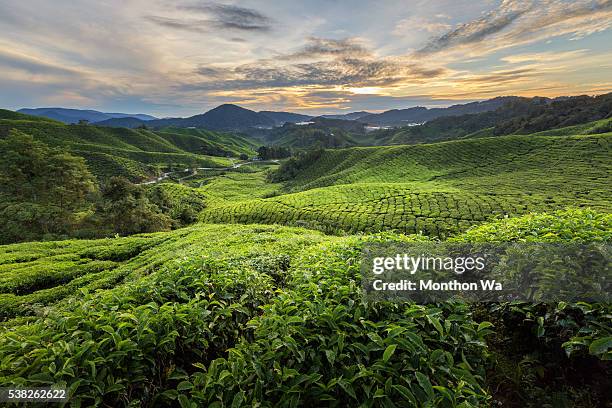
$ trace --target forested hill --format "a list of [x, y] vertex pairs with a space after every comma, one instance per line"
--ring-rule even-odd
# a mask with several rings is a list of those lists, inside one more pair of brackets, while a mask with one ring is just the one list
[[161, 169], [173, 167], [209, 167], [224, 166], [228, 165], [227, 156], [254, 155], [257, 144], [250, 140], [237, 135], [210, 131], [203, 129], [180, 129], [170, 128], [159, 131], [144, 129], [112, 128], [89, 125], [68, 125], [50, 119], [26, 115], [10, 111], [2, 110], [0, 114], [0, 137], [6, 137], [14, 129], [32, 136], [37, 140], [50, 146], [63, 149], [76, 155], [84, 157], [93, 173], [100, 177], [107, 177], [115, 175], [122, 175], [134, 181], [142, 180], [158, 173]]
[[514, 98], [505, 102], [502, 106], [494, 110], [480, 113], [455, 116], [439, 117], [419, 126], [409, 126], [396, 129], [379, 130], [370, 136], [374, 144], [379, 145], [424, 143], [468, 137], [495, 136], [514, 134], [528, 134], [612, 118], [612, 93], [592, 97], [584, 96], [552, 99], [544, 98]]

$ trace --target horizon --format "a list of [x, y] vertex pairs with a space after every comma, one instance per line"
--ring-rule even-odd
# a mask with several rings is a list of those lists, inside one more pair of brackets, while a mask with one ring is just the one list
[[[157, 119], [178, 118], [185, 118], [193, 116], [200, 115], [224, 105], [233, 105], [238, 107], [256, 112], [264, 112], [266, 111], [301, 114], [314, 117], [333, 115], [340, 115], [353, 113], [361, 111], [352, 110], [337, 112], [324, 112], [312, 115], [304, 112], [296, 112], [285, 110], [272, 110], [251, 108], [232, 103], [223, 103], [204, 111], [186, 116], [169, 116], [159, 117], [147, 112], [120, 112], [117, 110], [111, 110], [101, 111], [96, 109], [84, 107], [80, 108], [61, 106], [51, 106], [23, 107], [15, 109], [15, 111], [24, 110], [47, 109], [69, 109], [87, 111], [93, 111], [110, 114], [115, 113], [134, 115], [147, 115], [156, 117]], [[504, 97], [523, 97], [519, 95], [497, 95], [490, 98], [443, 105], [428, 106], [424, 105], [416, 105], [383, 110], [377, 110], [373, 109], [366, 112], [374, 114], [397, 110], [403, 110], [422, 107], [427, 109], [438, 108], [447, 108], [454, 105], [460, 105], [489, 100]], [[607, 94], [601, 93], [599, 94], [563, 95], [544, 97], [536, 95], [532, 98], [545, 98], [554, 99], [575, 96], [586, 96], [593, 97]]]
[[312, 1], [307, 4], [279, 4], [271, 0], [234, 2], [182, 0], [178, 2], [133, 0], [127, 2], [111, 1], [101, 4], [91, 0], [46, 2], [10, 0], [0, 3], [0, 27], [5, 35], [0, 44], [1, 89], [0, 106], [14, 110], [29, 107], [58, 107], [109, 112], [141, 113], [161, 117], [189, 117], [227, 103], [253, 110], [285, 111], [315, 116], [360, 111], [377, 112], [421, 106], [433, 108], [484, 100], [499, 96], [549, 97], [603, 94], [611, 91], [612, 52], [608, 45], [612, 38], [612, 0], [477, 1], [411, 1], [412, 7], [393, 1], [351, 3], [351, 7], [337, 2]]

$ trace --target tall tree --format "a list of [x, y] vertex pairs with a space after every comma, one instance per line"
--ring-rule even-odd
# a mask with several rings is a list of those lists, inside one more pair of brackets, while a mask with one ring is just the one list
[[107, 232], [115, 232], [123, 235], [164, 230], [169, 230], [173, 224], [170, 217], [161, 213], [159, 208], [154, 204], [150, 202], [143, 187], [135, 185], [125, 178], [116, 176], [112, 177], [101, 186], [100, 193], [101, 197], [96, 206], [96, 214], [101, 229], [111, 229]]
[[19, 131], [11, 130], [7, 138], [0, 141], [0, 242], [5, 243], [50, 238], [57, 238], [69, 235], [77, 228], [83, 211], [87, 210], [90, 205], [87, 199], [89, 194], [95, 191], [95, 179], [88, 169], [84, 159], [46, 145]]

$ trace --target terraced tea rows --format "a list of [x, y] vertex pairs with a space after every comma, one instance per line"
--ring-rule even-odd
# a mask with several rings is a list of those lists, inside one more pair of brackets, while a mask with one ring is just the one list
[[[205, 222], [273, 223], [321, 228], [327, 231], [344, 230], [349, 232], [391, 230], [407, 233], [421, 233], [432, 236], [445, 237], [466, 229], [471, 226], [496, 217], [548, 209], [559, 209], [569, 205], [581, 205], [575, 200], [570, 200], [513, 194], [480, 194], [457, 192], [416, 192], [399, 184], [365, 184], [334, 186], [266, 199], [244, 201], [234, 204], [210, 208], [204, 211], [199, 218]], [[589, 201], [585, 200], [580, 204], [587, 205]]]
[[[587, 206], [606, 211], [611, 208], [609, 189], [612, 184], [612, 162], [609, 142], [611, 134], [593, 136], [557, 137], [514, 136], [452, 142], [429, 145], [345, 149], [327, 151], [286, 186], [292, 193], [264, 199], [244, 200], [237, 202], [216, 202], [201, 214], [200, 219], [207, 222], [272, 223], [309, 226], [331, 231], [343, 230], [348, 232], [390, 230], [444, 237], [464, 230], [470, 226], [500, 216], [509, 216], [534, 211], [548, 211], [571, 206]], [[217, 185], [208, 186], [208, 194], [215, 194]]]
[[[201, 252], [220, 260], [229, 257], [241, 256], [241, 252], [262, 254], [268, 244], [275, 248], [289, 248], [295, 245], [311, 244], [324, 238], [320, 233], [299, 231], [282, 230], [275, 239], [265, 234], [273, 228], [267, 226], [241, 229], [237, 226], [215, 227], [197, 225], [170, 232], [138, 235], [129, 237], [86, 241], [81, 240], [26, 243], [0, 246], [0, 321], [19, 316], [27, 316], [44, 313], [46, 307], [78, 294], [80, 290], [92, 291], [116, 286], [126, 281], [133, 281], [180, 259], [187, 254], [191, 256]], [[225, 252], [228, 244], [238, 245], [243, 243], [241, 236], [257, 236], [250, 246], [242, 246], [231, 253]]]
[[[511, 186], [521, 192], [525, 191], [524, 179], [513, 177], [517, 171], [530, 173], [539, 179], [541, 191], [549, 189], [548, 179], [538, 178], [545, 174], [547, 178], [551, 175], [567, 176], [567, 170], [579, 177], [596, 177], [605, 182], [612, 167], [610, 156], [610, 134], [568, 137], [548, 137], [514, 136], [457, 141], [423, 145], [343, 149], [325, 151], [319, 159], [306, 168], [294, 179], [287, 183], [291, 191], [302, 191], [307, 189], [338, 184], [399, 182], [404, 183], [428, 183], [446, 181], [453, 185], [458, 183], [464, 185], [472, 179], [487, 176], [497, 177], [506, 174], [510, 175]], [[495, 184], [480, 187], [496, 188]], [[529, 188], [539, 188], [536, 184]]]
[[[382, 400], [381, 406], [490, 406], [500, 380], [486, 371], [491, 360], [504, 357], [496, 349], [497, 334], [520, 332], [520, 344], [538, 345], [538, 351], [564, 355], [563, 368], [572, 368], [564, 354], [583, 353], [603, 364], [590, 366], [604, 379], [603, 361], [611, 355], [606, 342], [609, 337], [609, 306], [584, 304], [534, 305], [513, 304], [510, 313], [494, 307], [483, 318], [482, 305], [470, 306], [456, 301], [425, 305], [406, 303], [365, 301], [360, 283], [361, 250], [366, 242], [408, 242], [418, 238], [386, 234], [379, 236], [333, 237], [311, 230], [263, 225], [199, 225], [172, 232], [118, 239], [20, 244], [0, 247], [0, 264], [19, 268], [27, 262], [52, 263], [61, 258], [93, 258], [122, 263], [117, 269], [133, 269], [116, 288], [83, 294], [76, 291], [42, 315], [26, 317], [33, 312], [27, 306], [9, 315], [2, 304], [2, 316], [22, 316], [3, 324], [0, 333], [0, 380], [5, 386], [38, 387], [53, 383], [68, 389], [71, 404], [78, 406], [318, 406], [324, 400], [339, 406], [353, 405], [357, 401]], [[535, 215], [488, 224], [455, 239], [461, 242], [507, 240], [548, 241], [571, 240], [610, 241], [612, 217], [592, 211], [566, 211], [553, 214]], [[550, 392], [583, 390], [582, 384], [552, 382]], [[594, 406], [602, 406], [606, 393], [587, 390]], [[560, 370], [541, 369], [542, 375], [557, 380]], [[520, 388], [532, 378], [517, 375], [515, 388]], [[505, 363], [523, 368], [523, 357]], [[40, 277], [54, 274], [40, 267]], [[3, 281], [19, 285], [15, 276]], [[543, 358], [530, 361], [545, 365]], [[154, 248], [146, 244], [158, 240]]]
[[0, 246], [0, 320], [19, 315], [28, 315], [36, 313], [44, 306], [57, 302], [83, 288], [92, 289], [111, 287], [123, 280], [129, 274], [138, 274], [143, 271], [140, 267], [147, 264], [155, 255], [155, 251], [144, 254], [149, 249], [161, 244], [166, 240], [166, 236], [159, 234], [145, 236], [87, 241], [40, 242]]

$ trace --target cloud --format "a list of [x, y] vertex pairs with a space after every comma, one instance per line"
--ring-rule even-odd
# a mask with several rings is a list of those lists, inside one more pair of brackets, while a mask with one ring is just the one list
[[272, 19], [253, 9], [231, 5], [207, 3], [203, 4], [195, 4], [178, 6], [179, 9], [195, 12], [200, 12], [211, 15], [217, 28], [221, 28], [251, 31], [267, 31], [271, 29], [273, 23]]
[[424, 47], [419, 51], [422, 53], [434, 53], [448, 48], [466, 44], [477, 43], [494, 34], [506, 28], [532, 8], [532, 5], [522, 2], [511, 0], [504, 0], [499, 9], [489, 12], [483, 17], [460, 25], [456, 28], [432, 40]]
[[63, 67], [59, 65], [51, 63], [29, 56], [8, 51], [0, 49], [0, 65], [9, 68], [20, 71], [24, 71], [32, 75], [59, 76], [65, 77], [78, 76], [83, 75], [79, 71]]
[[332, 57], [346, 57], [367, 56], [371, 55], [370, 51], [356, 39], [352, 38], [336, 39], [328, 39], [324, 38], [310, 37], [305, 45], [299, 50], [297, 52], [281, 56], [282, 59], [294, 59], [311, 58], [331, 56]]
[[[261, 60], [251, 64], [244, 64], [233, 68], [221, 70], [209, 67], [197, 69], [197, 73], [213, 80], [203, 82], [182, 84], [179, 89], [185, 91], [208, 90], [230, 90], [297, 87], [302, 86], [383, 87], [390, 86], [408, 80], [417, 82], [438, 77], [445, 74], [447, 69], [439, 67], [428, 67], [400, 59], [371, 57], [369, 52], [362, 48], [356, 57], [346, 55], [342, 52], [331, 51], [333, 58], [329, 60], [318, 60], [310, 62], [295, 62], [279, 66], [275, 61]], [[293, 59], [294, 53], [285, 57]], [[309, 55], [319, 55], [318, 51]], [[321, 55], [328, 55], [327, 51]]]
[[146, 16], [145, 19], [158, 25], [168, 28], [184, 30], [199, 33], [204, 33], [210, 30], [210, 21], [198, 19], [194, 19], [174, 18], [159, 16]]
[[567, 61], [587, 55], [589, 50], [585, 49], [578, 49], [580, 50], [575, 50], [563, 52], [549, 52], [533, 53], [510, 55], [501, 58], [501, 61], [514, 64], [529, 62], [536, 63], [541, 63], [561, 61]]
[[612, 0], [579, 0], [575, 1], [555, 0], [533, 0], [529, 1], [513, 0], [504, 0], [498, 8], [487, 13], [482, 17], [460, 25], [440, 36], [435, 37], [419, 50], [417, 54], [424, 55], [436, 53], [443, 51], [457, 51], [467, 47], [476, 53], [484, 53], [503, 48], [568, 34], [579, 37], [609, 28], [612, 24]]
[[501, 83], [512, 82], [531, 77], [539, 72], [536, 68], [520, 68], [519, 69], [498, 71], [482, 75], [477, 75], [461, 80], [465, 83], [490, 84], [495, 84], [497, 85]]
[[[400, 20], [396, 25], [393, 31], [393, 34], [399, 36], [404, 36], [408, 34], [413, 34], [418, 31], [425, 32], [431, 34], [447, 31], [452, 27], [448, 22], [441, 21], [437, 21], [420, 16], [412, 16], [412, 17]], [[450, 17], [443, 15], [437, 15], [437, 19], [447, 19]]]
[[195, 73], [208, 79], [204, 81], [183, 83], [176, 88], [182, 91], [200, 91], [262, 89], [320, 86], [337, 87], [386, 87], [409, 80], [416, 83], [442, 76], [448, 71], [444, 67], [422, 65], [406, 58], [386, 57], [378, 57], [357, 38], [333, 39], [310, 37], [305, 44], [296, 51], [283, 54], [277, 54], [275, 58], [261, 59], [254, 62], [223, 69], [207, 66], [196, 69]]
[[201, 66], [197, 68], [195, 72], [199, 75], [206, 76], [204, 77], [209, 77], [218, 78], [222, 76], [225, 71], [225, 70], [219, 68], [207, 66]]
[[155, 15], [149, 15], [145, 17], [146, 20], [167, 28], [183, 30], [199, 33], [204, 33], [213, 30], [227, 30], [251, 32], [266, 32], [271, 30], [274, 23], [272, 19], [253, 9], [231, 5], [208, 3], [198, 4], [180, 5], [176, 6], [176, 10], [194, 13], [203, 14], [206, 18], [194, 18], [182, 16], [174, 17]]

